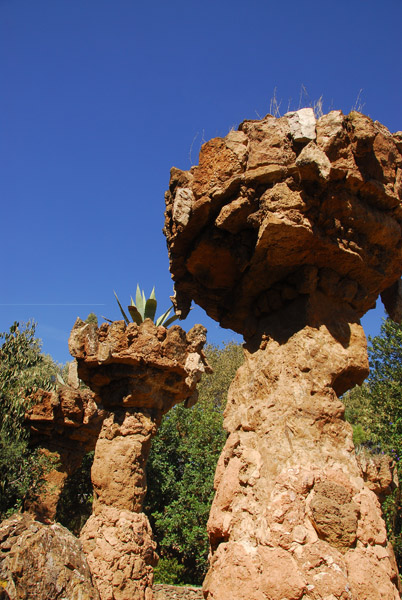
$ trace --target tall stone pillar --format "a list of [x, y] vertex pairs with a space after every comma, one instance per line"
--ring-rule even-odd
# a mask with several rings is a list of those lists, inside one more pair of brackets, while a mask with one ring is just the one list
[[[245, 363], [239, 370], [230, 388], [224, 425], [229, 435], [218, 465], [215, 482], [216, 490], [208, 525], [212, 556], [210, 569], [204, 584], [205, 597], [257, 600], [291, 598], [298, 599], [398, 599], [398, 577], [392, 549], [388, 542], [379, 502], [375, 494], [365, 486], [354, 450], [351, 427], [344, 421], [344, 407], [338, 396], [356, 383], [361, 383], [368, 370], [365, 335], [357, 319], [344, 320], [339, 305], [318, 294], [299, 307], [302, 314], [306, 308], [307, 324], [294, 333], [277, 337], [274, 331], [255, 352], [245, 351]], [[288, 314], [289, 323], [296, 315]]]
[[345, 421], [341, 395], [356, 384], [361, 384], [368, 372], [366, 341], [359, 320], [380, 294], [391, 317], [397, 320], [402, 317], [399, 279], [402, 271], [402, 132], [392, 135], [384, 126], [355, 111], [346, 116], [336, 110], [316, 120], [312, 109], [304, 109], [277, 119], [269, 115], [259, 121], [246, 121], [224, 138], [211, 139], [201, 149], [199, 165], [186, 172], [173, 168], [166, 198], [166, 230], [177, 311], [185, 318], [193, 299], [213, 318], [245, 337], [245, 360], [230, 388], [224, 423], [228, 438], [217, 467], [215, 483], [216, 491], [208, 525], [211, 551], [209, 572], [203, 584], [206, 600], [398, 600], [398, 571], [376, 496], [367, 484], [354, 452], [351, 427]]
[[79, 375], [92, 389], [99, 408], [108, 412], [98, 438], [91, 475], [94, 492], [93, 512], [81, 533], [81, 540], [93, 578], [102, 600], [152, 600], [153, 567], [158, 559], [150, 525], [142, 507], [146, 491], [145, 469], [151, 443], [164, 414], [179, 401], [191, 405], [197, 401], [196, 385], [204, 371], [209, 370], [202, 349], [206, 339], [204, 327], [197, 325], [186, 334], [180, 327], [174, 326], [167, 330], [163, 327], [157, 327], [148, 319], [139, 326], [134, 323], [127, 326], [121, 321], [96, 327], [78, 320], [72, 330], [69, 342], [70, 353], [77, 358]]
[[152, 436], [156, 433], [160, 414], [153, 418], [147, 411], [129, 408], [113, 411], [104, 421], [95, 449], [94, 461], [91, 472], [94, 493], [93, 512], [83, 529], [80, 536], [92, 575], [102, 600], [152, 600], [153, 567], [157, 564], [156, 544], [153, 539], [148, 517], [141, 511], [146, 489], [145, 467]]

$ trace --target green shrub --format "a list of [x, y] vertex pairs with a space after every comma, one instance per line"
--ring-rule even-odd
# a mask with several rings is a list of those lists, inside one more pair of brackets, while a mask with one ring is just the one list
[[[402, 327], [389, 319], [385, 319], [382, 325], [380, 335], [369, 339], [368, 351], [370, 366], [370, 373], [368, 378], [362, 386], [355, 388], [343, 397], [346, 409], [345, 414], [346, 419], [352, 424], [354, 432], [354, 441], [357, 446], [363, 444], [364, 452], [385, 453], [391, 456], [396, 463], [399, 481], [402, 482]], [[399, 569], [402, 570], [402, 507], [400, 491], [397, 489], [382, 502], [382, 509], [387, 528], [388, 537], [393, 545]]]
[[175, 585], [183, 584], [183, 576], [185, 568], [183, 565], [178, 562], [176, 558], [160, 558], [158, 564], [154, 569], [154, 579], [155, 583], [162, 583], [166, 584]]
[[353, 442], [356, 447], [360, 446], [365, 442], [367, 441], [367, 435], [360, 423], [355, 425], [352, 425], [353, 429]]
[[[198, 387], [200, 401], [190, 409], [178, 404], [164, 417], [158, 434], [153, 441], [147, 467], [148, 490], [144, 509], [150, 520], [158, 546], [158, 551], [165, 561], [170, 560], [184, 568], [180, 572], [180, 581], [192, 584], [201, 584], [207, 570], [209, 545], [206, 526], [214, 493], [213, 484], [217, 461], [227, 437], [222, 425], [224, 408], [230, 383], [243, 360], [242, 346], [230, 344], [223, 349], [212, 346], [206, 347], [206, 356], [213, 369], [213, 374], [203, 377]], [[166, 572], [162, 562], [159, 578]]]

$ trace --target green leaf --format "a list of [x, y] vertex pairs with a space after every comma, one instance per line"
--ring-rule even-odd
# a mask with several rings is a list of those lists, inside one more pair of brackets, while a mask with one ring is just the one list
[[102, 320], [103, 319], [108, 322], [111, 323], [113, 323], [113, 320], [109, 319], [104, 316], [102, 316]]
[[142, 315], [140, 313], [135, 305], [129, 305], [128, 308], [130, 314], [132, 318], [133, 322], [137, 323], [137, 325], [140, 325], [143, 321]]
[[177, 315], [173, 315], [173, 316], [168, 319], [168, 320], [163, 323], [164, 327], [168, 327], [175, 321], [179, 319], [179, 316]]
[[116, 293], [114, 290], [114, 294], [116, 298], [117, 302], [121, 312], [126, 323], [128, 325], [130, 322], [120, 303]]
[[166, 319], [167, 319], [170, 314], [172, 310], [172, 308], [169, 308], [166, 312], [161, 315], [156, 321], [156, 326], [164, 325], [163, 324]]
[[144, 318], [145, 302], [145, 298], [141, 292], [139, 285], [140, 284], [137, 284], [136, 295], [135, 305], [143, 320]]
[[145, 305], [144, 316], [144, 320], [149, 317], [153, 322], [155, 317], [157, 305], [157, 300], [151, 297], [146, 301]]

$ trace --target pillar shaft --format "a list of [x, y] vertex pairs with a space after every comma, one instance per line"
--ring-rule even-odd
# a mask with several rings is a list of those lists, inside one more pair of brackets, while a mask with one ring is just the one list
[[330, 310], [325, 323], [306, 326], [278, 342], [273, 331], [254, 352], [245, 351], [245, 363], [239, 370], [230, 388], [224, 424], [229, 435], [218, 464], [215, 482], [216, 490], [208, 525], [211, 548], [211, 564], [204, 585], [207, 600], [246, 600], [318, 599], [355, 600], [364, 598], [399, 600], [397, 585], [398, 576], [392, 549], [389, 545], [378, 499], [365, 485], [355, 456], [351, 427], [344, 419], [344, 407], [338, 396], [364, 377], [368, 367], [364, 332], [358, 323], [339, 322], [330, 317]]
[[145, 470], [151, 444], [151, 439], [156, 432], [161, 419], [160, 413], [153, 418], [148, 411], [132, 408], [114, 412], [104, 421], [96, 446], [91, 475], [94, 491], [93, 511], [96, 513], [103, 506], [113, 506], [117, 508], [140, 512], [146, 492], [146, 477]]

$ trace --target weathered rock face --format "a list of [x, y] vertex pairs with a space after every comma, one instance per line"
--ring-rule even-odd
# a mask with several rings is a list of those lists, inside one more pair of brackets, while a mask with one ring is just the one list
[[95, 392], [95, 402], [109, 410], [126, 407], [148, 408], [163, 414], [179, 402], [184, 402], [189, 406], [198, 400], [196, 386], [207, 366], [202, 349], [206, 340], [206, 329], [201, 325], [195, 325], [187, 334], [177, 325], [167, 329], [162, 326], [156, 327], [149, 318], [139, 326], [133, 322], [127, 327], [123, 321], [116, 321], [110, 325], [105, 323], [98, 328], [92, 324], [85, 324], [78, 318], [69, 338], [70, 353], [78, 360], [78, 376]]
[[373, 306], [378, 295], [383, 292], [387, 310], [397, 311], [399, 289], [389, 289], [400, 277], [402, 252], [401, 235], [402, 163], [401, 134], [392, 134], [382, 125], [357, 112], [345, 116], [339, 111], [333, 111], [316, 121], [312, 109], [303, 109], [278, 119], [268, 116], [261, 121], [246, 121], [224, 138], [215, 138], [203, 145], [198, 165], [186, 172], [172, 168], [169, 190], [166, 195], [166, 217], [165, 228], [178, 308], [185, 317], [193, 299], [224, 327], [229, 327], [250, 339], [262, 318], [287, 306], [297, 298], [318, 289], [326, 295], [351, 305], [359, 317]]
[[245, 352], [246, 363], [240, 368], [230, 389], [224, 424], [229, 436], [217, 469], [215, 484], [217, 489], [208, 525], [212, 554], [210, 570], [203, 586], [208, 597], [257, 600], [290, 598], [299, 599], [398, 599], [397, 572], [392, 550], [389, 545], [378, 499], [365, 485], [355, 456], [350, 426], [343, 419], [344, 408], [334, 390], [342, 391], [356, 378], [361, 378], [367, 370], [364, 333], [358, 323], [352, 323], [343, 336], [333, 337], [333, 328], [327, 322], [319, 327], [307, 326], [295, 334], [284, 345], [271, 338], [255, 353]]
[[28, 514], [18, 514], [0, 523], [0, 588], [3, 592], [2, 598], [13, 600], [54, 600], [59, 597], [68, 600], [99, 600], [99, 595], [91, 580], [91, 575], [79, 541], [65, 528], [58, 524], [46, 525], [33, 520]]
[[374, 491], [382, 502], [399, 484], [396, 465], [392, 458], [386, 455], [375, 455], [368, 453], [362, 452], [357, 455], [358, 464], [362, 472], [365, 483], [370, 490]]
[[84, 551], [87, 556], [92, 576], [97, 585], [102, 600], [152, 600], [153, 568], [157, 563], [156, 544], [153, 540], [151, 528], [148, 520], [144, 513], [136, 513], [128, 510], [109, 507], [105, 506], [90, 517], [85, 526], [81, 536]]
[[203, 600], [203, 594], [201, 589], [197, 587], [187, 586], [181, 586], [165, 584], [154, 584], [154, 596], [155, 600]]
[[393, 484], [385, 465], [358, 465], [353, 447], [351, 427], [344, 421], [344, 407], [338, 397], [356, 384], [361, 384], [368, 372], [366, 340], [358, 319], [373, 305], [380, 294], [392, 318], [401, 317], [400, 277], [402, 270], [402, 157], [401, 136], [355, 112], [347, 116], [336, 110], [316, 121], [310, 108], [276, 119], [270, 115], [261, 121], [248, 121], [222, 139], [213, 139], [201, 148], [199, 165], [186, 172], [173, 169], [166, 204], [165, 234], [167, 238], [177, 307], [185, 317], [193, 299], [223, 325], [245, 335], [245, 360], [230, 388], [224, 424], [229, 435], [216, 471], [216, 492], [208, 525], [211, 548], [210, 568], [203, 587], [207, 600], [283, 600], [374, 600], [399, 598], [397, 569], [376, 496]]
[[42, 450], [56, 466], [45, 474], [45, 485], [39, 497], [29, 499], [26, 503], [25, 510], [34, 514], [39, 520], [49, 523], [54, 521], [58, 501], [66, 478], [70, 475], [79, 467], [86, 452], [94, 450], [101, 428], [103, 420], [108, 413], [103, 409], [98, 407], [93, 398], [94, 394], [89, 390], [78, 389], [78, 386], [66, 385], [55, 391], [38, 390], [32, 397], [34, 404], [27, 412], [25, 416], [26, 424], [30, 431], [30, 443], [41, 448]]
[[99, 408], [107, 409], [108, 415], [104, 420], [96, 447], [91, 476], [94, 488], [93, 513], [82, 530], [81, 541], [102, 600], [152, 600], [152, 566], [157, 563], [156, 547], [147, 517], [141, 511], [146, 489], [145, 469], [152, 437], [156, 432], [163, 415], [177, 403], [184, 402], [190, 407], [197, 399], [196, 385], [202, 373], [209, 370], [202, 349], [206, 339], [204, 327], [197, 325], [186, 334], [179, 326], [169, 328], [157, 327], [148, 319], [139, 326], [133, 323], [128, 326], [122, 321], [98, 328], [78, 320], [73, 328], [69, 342], [70, 352], [78, 360], [78, 375], [94, 392]]

